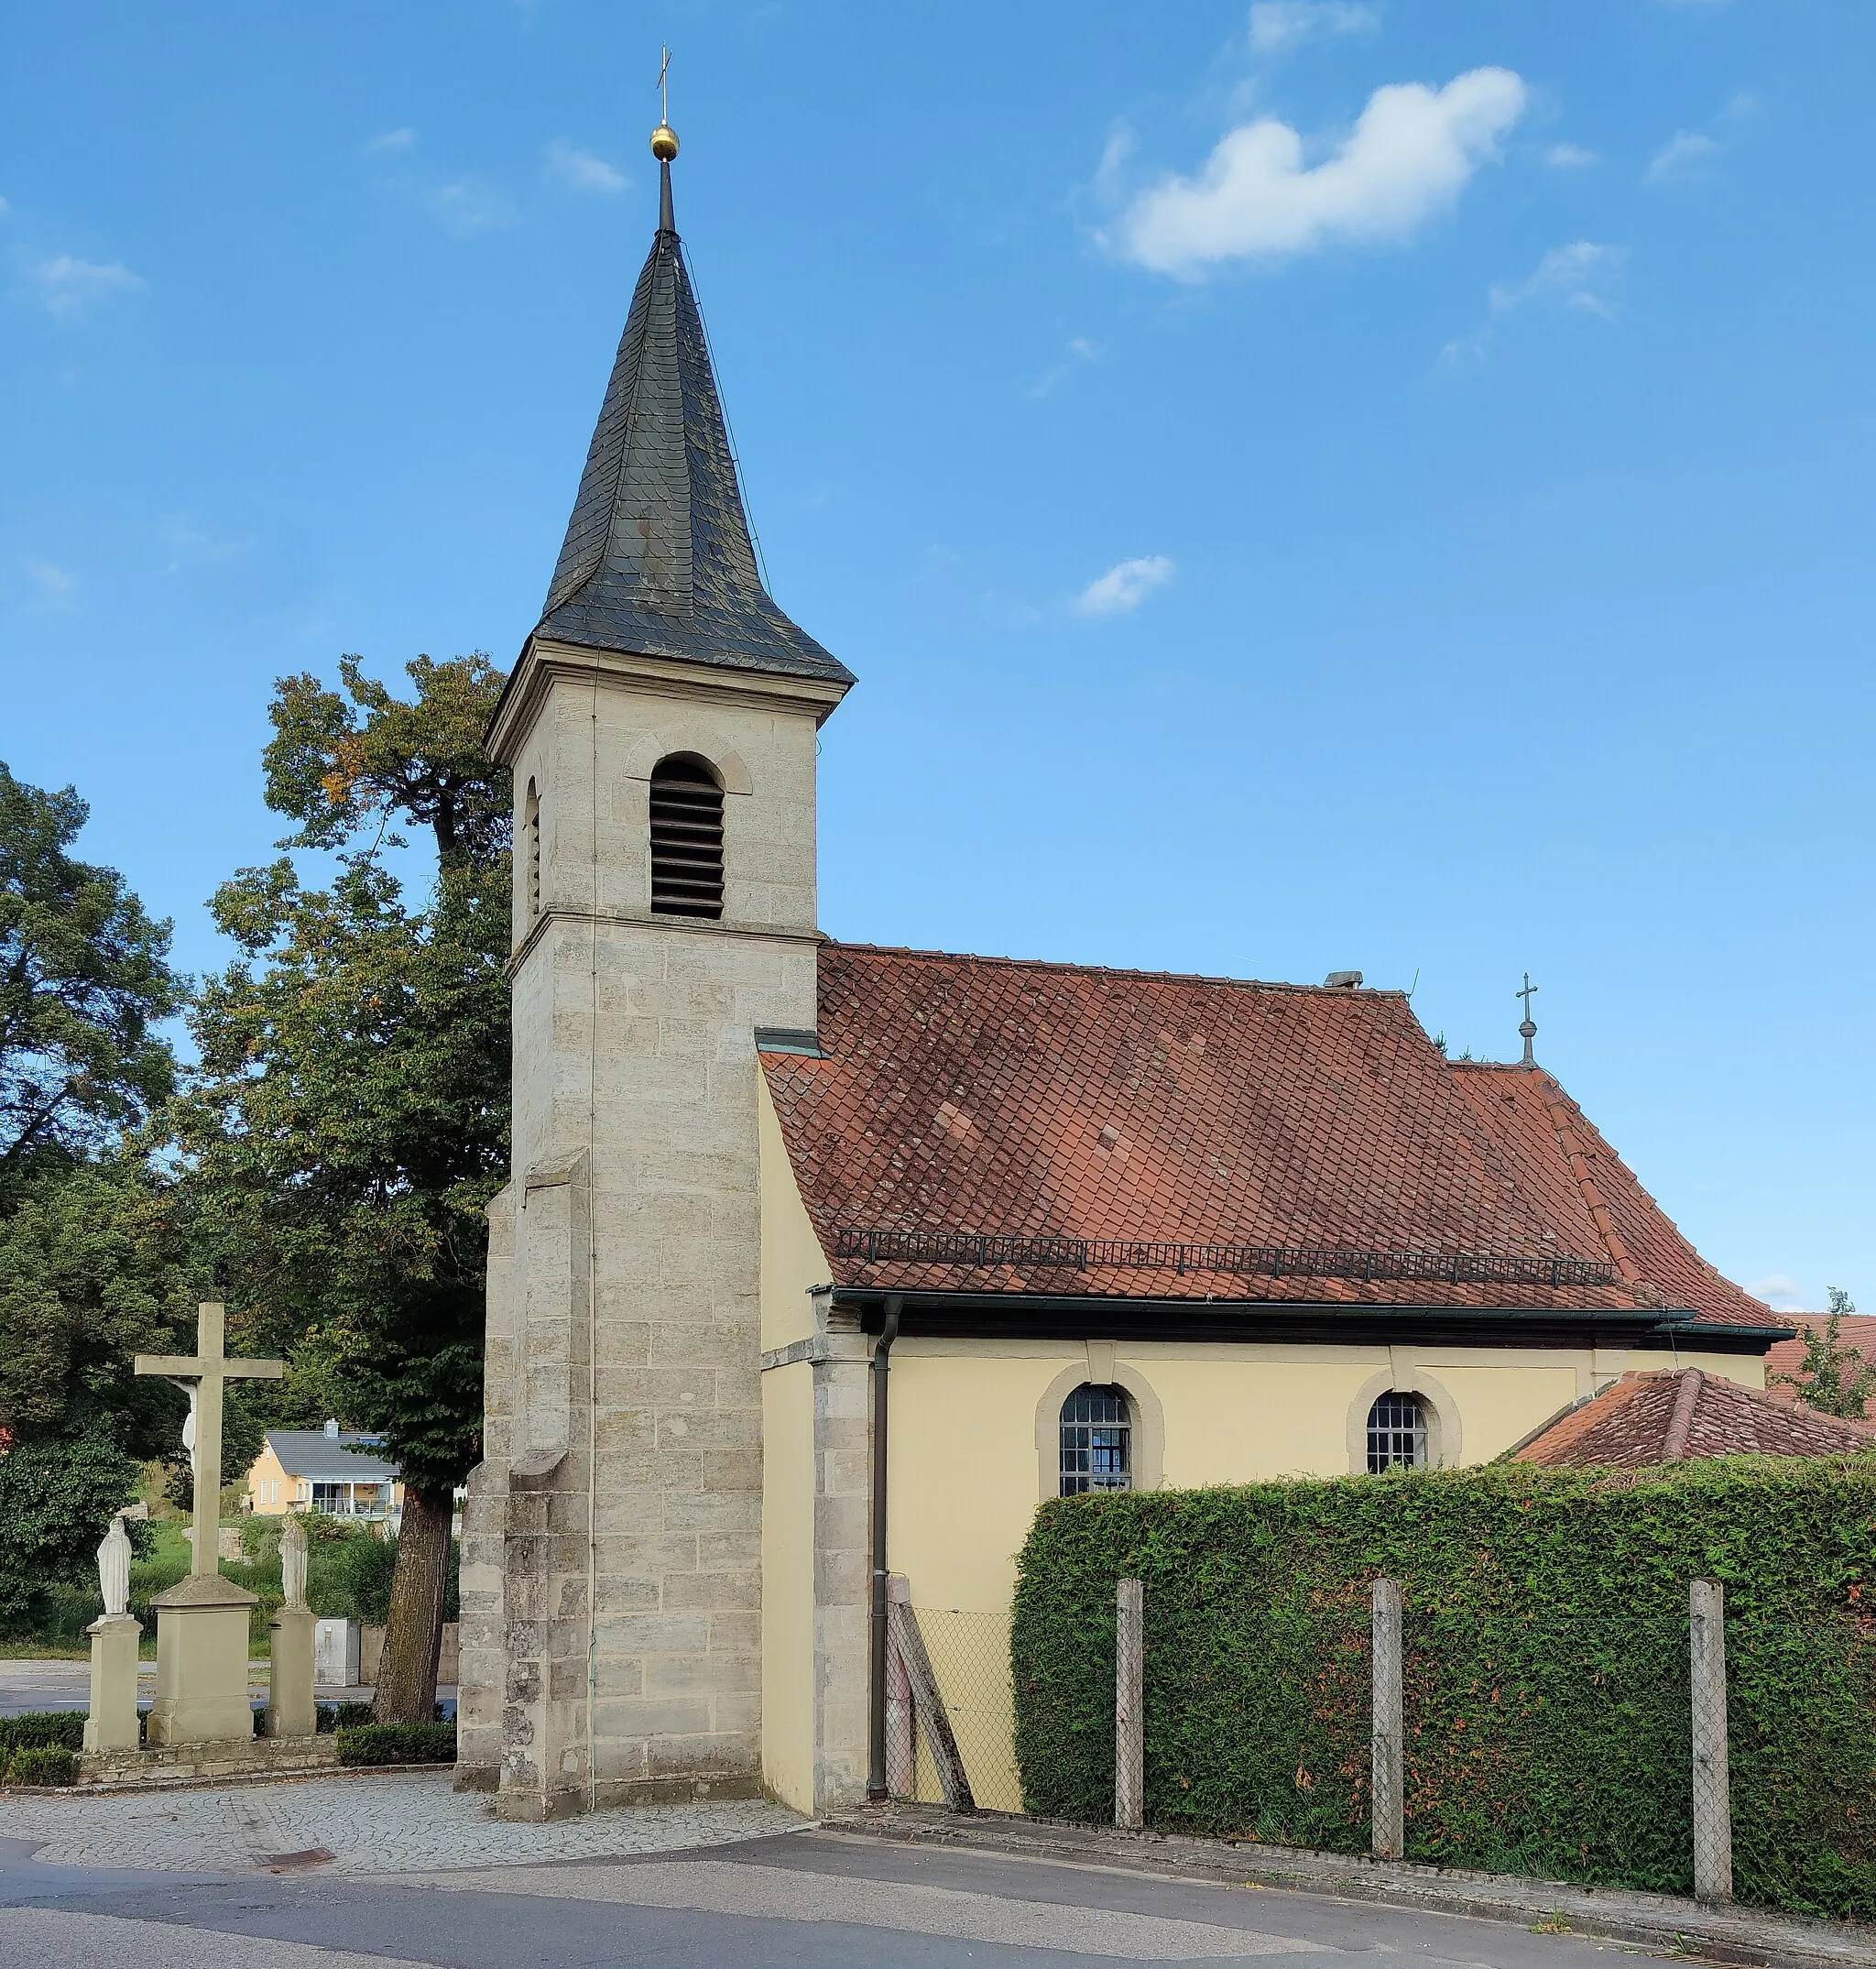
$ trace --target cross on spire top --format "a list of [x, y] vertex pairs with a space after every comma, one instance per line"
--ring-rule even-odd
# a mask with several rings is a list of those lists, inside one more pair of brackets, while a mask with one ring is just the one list
[[1532, 1046], [1537, 1028], [1531, 1015], [1531, 999], [1541, 989], [1532, 984], [1528, 972], [1524, 972], [1522, 989], [1513, 994], [1523, 1001], [1524, 1016], [1517, 1030], [1523, 1043], [1523, 1056], [1520, 1064], [1526, 1067], [1534, 1067], [1536, 1064]]

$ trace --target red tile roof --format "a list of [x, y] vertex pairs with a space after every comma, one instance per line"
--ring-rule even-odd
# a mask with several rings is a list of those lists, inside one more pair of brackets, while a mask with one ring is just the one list
[[1666, 1304], [1695, 1308], [1706, 1321], [1764, 1326], [1778, 1323], [1766, 1306], [1724, 1277], [1702, 1258], [1557, 1082], [1540, 1068], [1455, 1062], [1456, 1081], [1561, 1240], [1576, 1248], [1607, 1253], [1624, 1276], [1646, 1282]]
[[[1705, 1266], [1546, 1074], [1456, 1068], [1431, 1045], [1401, 992], [1275, 985], [828, 944], [820, 952], [821, 1057], [767, 1052], [762, 1060], [800, 1188], [837, 1284], [887, 1288], [1558, 1310], [1694, 1307], [1704, 1318], [1762, 1325], [1766, 1310]], [[1309, 1247], [1518, 1262], [1528, 1280], [1558, 1258], [1594, 1265], [1595, 1284], [1265, 1275], [1198, 1264], [1114, 1263], [1074, 1272], [1022, 1249], [1013, 1263], [985, 1266], [840, 1255], [837, 1231], [882, 1229], [1083, 1240], [1158, 1240], [1196, 1245]]]
[[1513, 1460], [1547, 1466], [1641, 1468], [1685, 1460], [1745, 1453], [1794, 1457], [1827, 1457], [1876, 1449], [1876, 1428], [1827, 1417], [1807, 1408], [1783, 1406], [1763, 1393], [1691, 1368], [1673, 1373], [1625, 1375], [1590, 1400], [1568, 1413], [1515, 1452]]
[[[1876, 1363], [1876, 1316], [1849, 1314], [1839, 1317], [1839, 1342], [1862, 1355], [1866, 1360]], [[1795, 1376], [1804, 1366], [1805, 1351], [1802, 1329], [1790, 1340], [1776, 1342], [1765, 1355], [1768, 1378], [1774, 1373]], [[1826, 1313], [1797, 1312], [1775, 1316], [1801, 1329], [1811, 1329], [1822, 1333], [1830, 1317]], [[1771, 1383], [1767, 1391], [1772, 1398], [1789, 1406], [1797, 1402], [1797, 1391], [1787, 1384]], [[1864, 1417], [1876, 1420], [1876, 1396], [1865, 1402]]]

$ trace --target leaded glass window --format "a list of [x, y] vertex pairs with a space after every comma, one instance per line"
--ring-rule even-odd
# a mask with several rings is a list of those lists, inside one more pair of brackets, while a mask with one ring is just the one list
[[1419, 1398], [1410, 1394], [1391, 1391], [1377, 1398], [1369, 1412], [1367, 1427], [1368, 1467], [1369, 1473], [1380, 1473], [1391, 1469], [1423, 1467], [1427, 1461], [1427, 1430], [1425, 1414]]
[[1105, 1490], [1124, 1490], [1130, 1487], [1130, 1417], [1126, 1396], [1118, 1387], [1083, 1385], [1068, 1395], [1060, 1415], [1060, 1486], [1062, 1495]]

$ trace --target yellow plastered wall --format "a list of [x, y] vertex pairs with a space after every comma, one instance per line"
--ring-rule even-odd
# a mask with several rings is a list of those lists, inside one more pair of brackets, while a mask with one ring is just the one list
[[[766, 1367], [762, 1376], [763, 1448], [762, 1573], [762, 1751], [764, 1782], [778, 1798], [805, 1812], [813, 1812], [816, 1741], [814, 1545], [816, 1490], [813, 1368], [806, 1360]], [[831, 1276], [795, 1183], [766, 1081], [758, 1083], [761, 1230], [760, 1304], [761, 1345], [766, 1354], [813, 1340], [816, 1330], [811, 1289]]]
[[777, 1798], [806, 1813], [814, 1810], [814, 1605], [813, 1500], [815, 1489], [813, 1367], [802, 1362], [767, 1371], [762, 1377], [764, 1505], [762, 1529], [762, 1756], [764, 1782]]
[[[1366, 1409], [1381, 1386], [1417, 1389], [1447, 1417], [1445, 1463], [1488, 1462], [1576, 1401], [1623, 1373], [1691, 1365], [1751, 1386], [1763, 1386], [1763, 1361], [1751, 1357], [1581, 1349], [1285, 1347], [1266, 1344], [965, 1341], [903, 1338], [891, 1353], [888, 1562], [906, 1576], [979, 1802], [1013, 1810], [1018, 1785], [1008, 1729], [1007, 1625], [1018, 1554], [1040, 1500], [1055, 1493], [1052, 1447], [1064, 1377], [1145, 1385], [1158, 1406], [1164, 1433], [1161, 1488], [1347, 1474], [1365, 1451]], [[1131, 1395], [1140, 1441], [1140, 1402]]]
[[798, 1189], [766, 1079], [758, 1079], [758, 1129], [761, 1235], [760, 1285], [761, 1347], [768, 1352], [813, 1337], [814, 1318], [809, 1294], [814, 1285], [826, 1284], [832, 1275]]
[[251, 1509], [256, 1515], [283, 1515], [289, 1510], [297, 1495], [297, 1482], [284, 1469], [269, 1445], [264, 1441], [262, 1450], [248, 1471], [247, 1483]]

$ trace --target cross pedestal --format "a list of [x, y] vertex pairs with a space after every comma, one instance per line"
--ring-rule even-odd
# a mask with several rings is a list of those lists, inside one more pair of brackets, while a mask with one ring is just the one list
[[157, 1696], [147, 1729], [151, 1745], [252, 1740], [253, 1713], [248, 1693], [249, 1616], [258, 1596], [220, 1576], [217, 1548], [220, 1511], [223, 1395], [229, 1379], [279, 1379], [285, 1367], [279, 1361], [232, 1360], [224, 1355], [224, 1308], [217, 1303], [199, 1307], [197, 1356], [136, 1356], [134, 1372], [177, 1381], [191, 1395], [191, 1424], [185, 1434], [194, 1476], [194, 1524], [191, 1573], [153, 1601], [158, 1621]]
[[153, 1600], [158, 1626], [158, 1670], [155, 1700], [147, 1726], [147, 1742], [157, 1745], [245, 1739], [253, 1736], [253, 1711], [248, 1690], [250, 1614], [258, 1596], [221, 1576], [193, 1573]]

